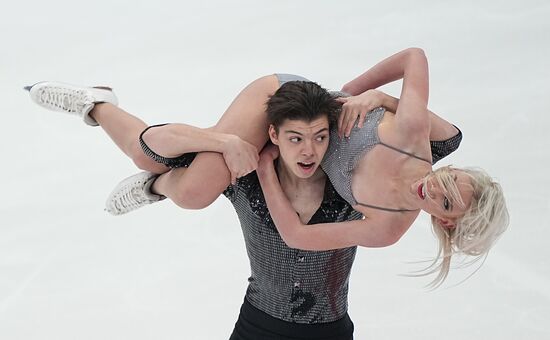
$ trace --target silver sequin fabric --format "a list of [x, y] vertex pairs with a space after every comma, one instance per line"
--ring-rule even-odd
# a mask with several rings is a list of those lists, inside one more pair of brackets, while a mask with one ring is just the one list
[[[357, 247], [320, 252], [299, 250], [288, 247], [281, 238], [270, 216], [256, 173], [252, 173], [239, 179], [236, 185], [228, 187], [224, 193], [234, 206], [240, 222], [250, 263], [251, 273], [245, 298], [255, 307], [271, 316], [284, 321], [306, 324], [315, 324], [335, 321], [341, 319], [347, 311], [348, 282]], [[338, 194], [331, 182], [326, 181], [324, 195], [322, 203], [308, 224], [349, 221], [362, 219], [362, 215], [353, 209], [351, 205]], [[439, 159], [447, 155], [458, 147], [462, 135], [460, 134], [446, 141], [432, 142], [432, 151], [434, 159]], [[286, 74], [277, 74], [281, 84], [293, 80], [308, 80], [302, 77]], [[187, 154], [178, 166], [188, 167], [196, 154]], [[335, 184], [341, 180], [336, 177], [331, 179]], [[334, 92], [334, 96], [341, 96], [346, 94]], [[330, 134], [333, 139], [334, 129]]]
[[337, 192], [348, 202], [353, 206], [357, 204], [351, 189], [351, 181], [352, 173], [362, 156], [380, 142], [377, 129], [379, 123], [383, 117], [385, 110], [384, 108], [377, 108], [367, 114], [363, 127], [360, 129], [355, 125], [352, 130], [349, 138], [340, 138], [336, 129], [331, 129], [330, 134], [329, 146], [321, 164], [321, 166], [333, 184]]
[[[353, 196], [351, 189], [351, 183], [352, 171], [358, 163], [362, 156], [380, 142], [378, 135], [378, 125], [384, 114], [385, 109], [381, 107], [373, 110], [367, 114], [365, 123], [360, 130], [357, 126], [357, 121], [349, 138], [340, 139], [338, 135], [336, 126], [331, 127], [329, 146], [321, 165], [336, 190], [347, 202], [353, 206], [357, 204]], [[430, 141], [432, 156], [432, 165], [456, 150], [459, 146], [462, 139], [462, 132], [457, 128], [460, 131], [455, 136], [443, 141]], [[278, 78], [280, 86], [289, 81], [309, 81], [305, 78], [297, 75], [280, 73], [275, 74]], [[340, 91], [329, 91], [333, 97], [346, 97], [350, 94]]]
[[[249, 284], [245, 298], [255, 307], [271, 316], [284, 321], [306, 324], [331, 322], [342, 318], [347, 310], [348, 280], [356, 252], [356, 247], [352, 247], [329, 251], [305, 251], [288, 247], [281, 238], [270, 216], [256, 173], [254, 172], [239, 179], [236, 185], [229, 187], [224, 193], [232, 202], [239, 218], [251, 267], [251, 274], [248, 280]], [[308, 224], [357, 220], [362, 218], [361, 214], [353, 209], [346, 201], [342, 199], [327, 179], [322, 203]]]
[[[270, 216], [256, 173], [254, 172], [239, 179], [236, 185], [228, 187], [224, 194], [232, 203], [237, 213], [241, 225], [251, 269], [246, 298], [253, 306], [273, 317], [284, 321], [305, 324], [314, 324], [330, 322], [341, 319], [347, 311], [347, 300], [349, 276], [356, 252], [356, 247], [320, 252], [299, 250], [288, 247], [281, 238]], [[334, 189], [327, 179], [322, 203], [311, 219], [308, 224], [335, 222], [361, 219], [362, 215], [351, 207]], [[288, 74], [276, 74], [281, 85], [288, 81], [300, 80], [307, 81], [304, 77]]]
[[[349, 138], [340, 138], [336, 129], [332, 128], [330, 132], [330, 139], [328, 149], [321, 164], [321, 166], [329, 178], [337, 192], [349, 203], [353, 206], [358, 203], [353, 196], [351, 188], [352, 173], [361, 158], [380, 141], [378, 134], [378, 125], [384, 116], [385, 110], [382, 106], [367, 113], [365, 122], [362, 128], [358, 128], [356, 123], [351, 132]], [[443, 141], [430, 141], [432, 156], [432, 164], [447, 156], [458, 148], [462, 139], [462, 134], [460, 130], [455, 136]]]

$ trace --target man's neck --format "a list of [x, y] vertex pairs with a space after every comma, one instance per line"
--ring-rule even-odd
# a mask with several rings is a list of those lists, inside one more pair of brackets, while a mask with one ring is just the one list
[[309, 187], [313, 185], [317, 185], [321, 182], [324, 183], [326, 175], [319, 166], [313, 175], [307, 178], [301, 178], [297, 176], [286, 166], [284, 162], [280, 161], [277, 164], [277, 171], [279, 180], [283, 190], [287, 187], [293, 187], [291, 188], [301, 189]]
[[280, 183], [282, 189], [292, 206], [298, 214], [302, 223], [307, 224], [311, 219], [320, 206], [323, 201], [326, 181], [326, 175], [319, 167], [311, 177], [307, 178], [299, 178], [283, 164], [285, 162], [278, 162], [277, 168]]

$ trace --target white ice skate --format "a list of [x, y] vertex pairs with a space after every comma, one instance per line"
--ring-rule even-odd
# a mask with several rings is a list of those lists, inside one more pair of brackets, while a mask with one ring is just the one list
[[148, 172], [140, 172], [121, 181], [107, 198], [105, 210], [113, 215], [121, 215], [137, 209], [143, 206], [157, 202], [166, 198], [165, 196], [155, 194], [151, 192], [151, 186], [158, 176], [159, 175]]
[[85, 87], [62, 83], [45, 81], [37, 83], [31, 86], [24, 87], [24, 89], [29, 91], [32, 100], [39, 105], [45, 108], [56, 111], [72, 114], [81, 117], [86, 124], [93, 126], [99, 125], [89, 114], [96, 103], [110, 103], [114, 105], [118, 105], [118, 101], [111, 88], [105, 87]]

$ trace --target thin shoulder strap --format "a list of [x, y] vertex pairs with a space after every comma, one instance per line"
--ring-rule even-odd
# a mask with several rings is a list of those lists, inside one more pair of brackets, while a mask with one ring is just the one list
[[[391, 212], [410, 212], [418, 210], [419, 209], [403, 209], [387, 208], [368, 204], [357, 202], [357, 204], [363, 206], [379, 210]], [[403, 154], [428, 163], [431, 165], [433, 163], [430, 161], [420, 157], [413, 154], [397, 148], [382, 142], [383, 141], [379, 141], [379, 144]]]
[[414, 158], [428, 163], [432, 166], [432, 162], [431, 161], [424, 158], [418, 156], [412, 153], [410, 153], [387, 144], [381, 141], [380, 140], [379, 144], [403, 154], [407, 155]]
[[379, 210], [391, 212], [410, 212], [418, 210], [419, 209], [400, 209], [388, 208], [372, 205], [367, 204], [363, 203], [357, 202], [357, 204], [363, 206]]

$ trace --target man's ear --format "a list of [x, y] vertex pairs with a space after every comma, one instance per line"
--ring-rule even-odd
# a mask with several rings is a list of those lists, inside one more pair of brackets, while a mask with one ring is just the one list
[[271, 141], [274, 145], [279, 145], [278, 135], [276, 130], [273, 124], [270, 124], [268, 132], [269, 136], [269, 137]]

